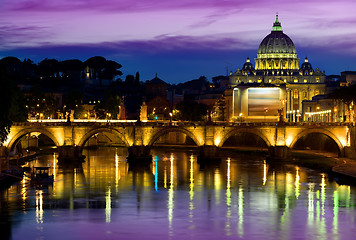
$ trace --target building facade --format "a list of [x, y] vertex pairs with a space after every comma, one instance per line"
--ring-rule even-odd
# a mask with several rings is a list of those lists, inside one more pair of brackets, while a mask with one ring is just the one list
[[[285, 88], [285, 94], [280, 94], [280, 101], [283, 105], [281, 107], [288, 121], [298, 121], [302, 120], [302, 101], [306, 100], [310, 100], [317, 95], [326, 93], [326, 79], [325, 72], [320, 71], [318, 68], [314, 69], [306, 57], [304, 61], [299, 68], [299, 60], [295, 46], [293, 42], [283, 31], [277, 15], [270, 34], [265, 37], [260, 44], [258, 49], [257, 56], [254, 60], [256, 65], [254, 66], [248, 57], [241, 69], [237, 69], [234, 73], [230, 72], [230, 88], [237, 89], [242, 86], [248, 84], [259, 85], [259, 87], [265, 87], [266, 85]], [[237, 119], [241, 113], [233, 111], [232, 116], [232, 120]], [[234, 104], [240, 104], [237, 95], [233, 94]], [[233, 105], [233, 109], [239, 108]]]

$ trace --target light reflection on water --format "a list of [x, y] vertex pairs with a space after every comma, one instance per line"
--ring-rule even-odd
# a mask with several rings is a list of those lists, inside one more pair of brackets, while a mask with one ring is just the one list
[[196, 155], [189, 151], [153, 150], [153, 163], [147, 168], [130, 169], [126, 161], [126, 152], [119, 148], [104, 148], [97, 150], [85, 150], [86, 160], [81, 166], [57, 166], [56, 156], [50, 155], [42, 157], [30, 163], [36, 166], [50, 166], [55, 178], [54, 186], [38, 187], [31, 186], [27, 178], [8, 190], [1, 193], [1, 223], [7, 221], [8, 239], [170, 239], [351, 239], [356, 231], [355, 222], [355, 188], [330, 181], [327, 175], [291, 165], [285, 166], [281, 165], [271, 166], [260, 156], [227, 153], [220, 166], [202, 167], [196, 163]]

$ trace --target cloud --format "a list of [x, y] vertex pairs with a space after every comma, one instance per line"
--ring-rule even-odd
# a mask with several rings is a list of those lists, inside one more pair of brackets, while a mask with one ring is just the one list
[[19, 0], [2, 0], [0, 4], [0, 45], [2, 49], [7, 48], [42, 46], [106, 46], [115, 47], [123, 51], [132, 51], [139, 50], [149, 52], [203, 49], [207, 51], [216, 50], [257, 49], [259, 43], [271, 30], [275, 12], [279, 12], [282, 27], [295, 43], [297, 48], [302, 47], [316, 47], [327, 44], [329, 48], [340, 49], [340, 46], [346, 46], [351, 52], [356, 52], [353, 42], [356, 42], [356, 18], [353, 12], [356, 7], [356, 2], [349, 0], [341, 0], [337, 2], [329, 0], [301, 0], [297, 2], [277, 0], [259, 0], [255, 1], [231, 0], [184, 0], [178, 1], [156, 0]]
[[[122, 12], [133, 11], [137, 12], [144, 11], [153, 11], [185, 9], [200, 9], [204, 8], [225, 9], [231, 9], [236, 7], [251, 6], [255, 6], [267, 2], [263, 0], [248, 1], [242, 0], [183, 0], [177, 1], [155, 0], [99, 0], [101, 1], [93, 0], [50, 0], [52, 1], [44, 0], [6, 0], [4, 5], [7, 9], [15, 11], [81, 11], [85, 10], [96, 11], [117, 11]], [[276, 2], [284, 2], [282, 1], [273, 1]]]
[[44, 27], [32, 26], [20, 26], [12, 24], [8, 24], [0, 26], [0, 44], [1, 42], [0, 48], [6, 48], [9, 46], [15, 47], [18, 46], [31, 46], [33, 42], [40, 41], [48, 36], [47, 35], [46, 30]]
[[169, 36], [161, 35], [154, 39], [150, 40], [146, 40], [128, 41], [105, 43], [100, 43], [104, 46], [119, 49], [125, 52], [137, 52], [137, 51], [149, 53], [168, 52], [179, 52], [198, 51], [202, 52], [205, 51], [224, 50], [228, 50], [240, 48], [244, 48], [244, 43], [235, 38], [226, 37], [206, 36], [201, 37], [183, 36]]

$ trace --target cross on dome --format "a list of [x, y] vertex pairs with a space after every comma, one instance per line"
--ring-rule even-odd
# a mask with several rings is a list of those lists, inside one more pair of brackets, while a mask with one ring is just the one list
[[272, 31], [282, 31], [281, 23], [279, 21], [278, 16], [278, 12], [276, 15], [276, 19], [273, 25], [273, 27]]

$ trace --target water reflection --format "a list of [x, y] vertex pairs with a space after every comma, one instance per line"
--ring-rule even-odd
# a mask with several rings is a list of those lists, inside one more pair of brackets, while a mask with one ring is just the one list
[[[73, 240], [79, 234], [86, 238], [93, 236], [105, 236], [109, 233], [115, 233], [115, 237], [129, 239], [151, 238], [176, 239], [224, 239], [235, 238], [287, 239], [297, 235], [301, 238], [342, 239], [350, 238], [354, 232], [355, 210], [355, 188], [338, 184], [329, 180], [327, 175], [291, 165], [269, 165], [262, 156], [228, 153], [220, 165], [210, 166], [198, 166], [194, 152], [185, 151], [153, 150], [153, 163], [145, 168], [128, 166], [124, 151], [119, 148], [105, 148], [96, 150], [86, 150], [86, 162], [79, 164], [57, 166], [56, 155], [43, 156], [30, 163], [33, 166], [49, 166], [55, 178], [53, 185], [39, 187], [30, 185], [27, 178], [5, 191], [1, 192], [1, 221], [6, 220], [13, 239], [23, 238], [29, 234], [35, 234], [38, 238], [51, 239], [62, 233], [64, 227], [74, 234], [64, 237]], [[88, 227], [83, 233], [83, 226], [91, 226], [94, 222], [96, 228]], [[21, 221], [25, 224], [14, 224]]]

